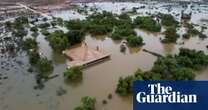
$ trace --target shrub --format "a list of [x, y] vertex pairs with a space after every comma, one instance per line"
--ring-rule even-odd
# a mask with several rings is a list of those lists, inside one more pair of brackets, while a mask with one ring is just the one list
[[82, 97], [81, 100], [81, 105], [75, 108], [74, 110], [95, 110], [95, 106], [96, 100], [95, 98], [92, 98], [88, 96], [84, 96], [86, 97]]
[[120, 77], [117, 85], [116, 93], [117, 93], [122, 96], [125, 96], [132, 92], [131, 88], [132, 86], [133, 78], [135, 77], [131, 76], [128, 76], [124, 78]]
[[29, 61], [31, 65], [36, 65], [40, 58], [40, 56], [38, 52], [36, 51], [32, 51], [30, 52], [29, 53]]
[[82, 78], [82, 74], [83, 74], [81, 70], [81, 67], [77, 66], [75, 67], [71, 67], [71, 68], [66, 70], [64, 73], [64, 77], [69, 80], [73, 80], [71, 81], [76, 80]]
[[117, 83], [116, 93], [117, 93], [122, 96], [124, 96], [128, 95], [132, 93], [132, 84], [134, 80], [194, 80], [195, 76], [193, 69], [195, 70], [199, 70], [203, 68], [204, 67], [208, 66], [208, 55], [205, 55], [204, 52], [200, 51], [193, 50], [181, 48], [179, 54], [174, 56], [170, 55], [163, 57], [159, 57], [155, 62], [151, 70], [146, 72], [136, 71], [134, 75], [128, 76], [123, 78], [119, 78], [118, 85]]
[[50, 27], [50, 24], [48, 23], [41, 23], [43, 24], [39, 24], [38, 27], [44, 29], [42, 28], [46, 28]]
[[150, 17], [141, 17], [140, 16], [136, 17], [136, 19], [134, 20], [134, 24], [140, 28], [150, 31], [155, 32], [160, 32], [161, 28], [160, 24], [158, 23]]
[[33, 37], [36, 37], [40, 34], [38, 32], [34, 32], [30, 35]]
[[161, 22], [162, 25], [167, 26], [176, 27], [178, 25], [178, 21], [176, 21], [174, 17], [170, 14], [160, 14]]
[[85, 26], [85, 21], [77, 20], [72, 20], [65, 22], [66, 27], [70, 30], [84, 30]]
[[134, 47], [143, 45], [143, 41], [142, 37], [133, 35], [131, 35], [127, 37], [127, 41], [130, 46]]
[[170, 28], [167, 28], [165, 32], [164, 31], [165, 37], [162, 41], [164, 43], [175, 43], [179, 37], [179, 36], [176, 32], [176, 28], [172, 27], [168, 27]]
[[30, 49], [37, 50], [38, 46], [36, 40], [31, 38], [29, 38], [25, 39], [25, 41], [23, 43], [23, 49], [28, 50]]
[[13, 30], [12, 35], [16, 37], [22, 38], [28, 34], [27, 30], [24, 29], [24, 28], [20, 28], [16, 30]]
[[37, 30], [39, 29], [35, 26], [34, 26], [30, 28], [30, 31], [35, 32], [39, 31]]
[[187, 24], [188, 31], [186, 32], [189, 34], [193, 36], [199, 35], [200, 33], [197, 29], [196, 30], [192, 24]]
[[50, 34], [46, 29], [42, 29], [41, 31], [41, 35], [42, 34], [46, 36], [50, 35]]
[[190, 34], [186, 33], [185, 34], [184, 33], [182, 37], [186, 39], [189, 39], [190, 38]]
[[52, 47], [54, 51], [60, 52], [65, 49], [66, 49], [66, 48], [68, 45], [68, 40], [66, 36], [63, 31], [56, 31], [52, 33], [47, 37], [48, 42], [49, 40], [49, 45]]
[[66, 36], [68, 40], [69, 45], [74, 45], [82, 42], [84, 38], [84, 33], [82, 31], [78, 30], [73, 30], [69, 31], [67, 34], [66, 32]]
[[116, 27], [115, 27], [113, 32], [112, 33], [111, 38], [115, 40], [121, 40], [122, 38], [126, 38], [131, 35], [136, 35], [135, 31], [134, 30], [134, 29], [129, 26], [122, 26], [124, 25]]
[[37, 75], [41, 78], [46, 78], [47, 79], [49, 74], [51, 74], [51, 71], [52, 73], [54, 67], [53, 66], [52, 61], [51, 61], [46, 58], [40, 58], [37, 63], [36, 65], [36, 69], [39, 74]]

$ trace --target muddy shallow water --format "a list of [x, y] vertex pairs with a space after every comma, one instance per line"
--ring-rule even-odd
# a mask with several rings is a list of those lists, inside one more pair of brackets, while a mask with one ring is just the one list
[[[1, 69], [0, 73], [7, 75], [8, 79], [1, 80], [0, 89], [0, 110], [73, 110], [73, 108], [79, 105], [81, 97], [86, 96], [96, 97], [97, 101], [96, 106], [97, 110], [132, 110], [132, 104], [131, 97], [119, 97], [115, 92], [117, 82], [120, 76], [126, 76], [132, 74], [139, 68], [145, 71], [150, 69], [157, 58], [152, 55], [142, 51], [144, 48], [163, 55], [177, 53], [180, 47], [184, 47], [193, 49], [202, 50], [208, 55], [208, 51], [205, 46], [208, 45], [208, 39], [201, 40], [197, 37], [190, 38], [189, 40], [179, 39], [178, 42], [185, 42], [184, 45], [176, 44], [162, 44], [159, 38], [164, 35], [157, 33], [150, 33], [139, 29], [135, 29], [136, 33], [144, 38], [145, 45], [140, 48], [128, 48], [126, 53], [120, 53], [120, 41], [114, 41], [106, 36], [96, 36], [86, 35], [85, 42], [91, 46], [99, 46], [103, 49], [111, 54], [111, 58], [106, 61], [89, 67], [84, 70], [82, 82], [72, 83], [65, 82], [62, 74], [66, 67], [66, 58], [62, 55], [53, 52], [47, 41], [46, 41], [42, 35], [38, 36], [37, 40], [39, 43], [39, 51], [53, 61], [55, 66], [53, 73], [58, 73], [60, 76], [47, 82], [44, 89], [40, 90], [33, 90], [36, 83], [34, 77], [34, 73], [28, 73], [27, 70], [29, 66], [27, 62], [27, 58], [24, 53], [18, 54], [15, 58], [23, 62], [22, 66], [9, 58], [9, 62], [15, 66], [13, 67], [6, 66], [10, 70]], [[106, 10], [120, 13], [119, 10], [125, 7], [130, 9], [135, 6], [145, 5], [144, 4], [134, 3], [89, 3], [89, 7], [96, 6], [101, 8], [98, 10]], [[208, 23], [202, 21], [199, 19], [208, 19], [208, 8], [200, 6], [201, 13], [194, 13], [190, 22], [201, 25], [207, 26]], [[68, 10], [59, 12], [58, 11], [51, 13], [55, 16], [61, 17], [65, 19], [74, 19], [79, 18], [84, 19], [85, 15], [81, 15], [73, 11], [75, 10]], [[154, 12], [155, 11], [160, 11], [168, 14], [166, 4], [158, 4], [156, 5], [147, 5], [149, 8], [138, 10], [138, 13], [148, 11]], [[208, 69], [205, 69], [197, 73], [196, 80], [208, 80]], [[172, 7], [172, 11], [168, 13], [179, 13], [183, 8], [177, 5]], [[66, 89], [67, 94], [61, 96], [57, 96], [57, 91], [61, 88]], [[107, 97], [110, 92], [113, 96], [110, 101]], [[101, 101], [105, 99], [107, 100], [107, 104], [103, 105]], [[0, 59], [0, 61], [8, 61], [6, 57]], [[183, 28], [177, 31], [181, 34], [183, 33]], [[153, 11], [151, 7], [159, 7]], [[208, 35], [208, 31], [206, 29], [204, 33]], [[198, 5], [194, 7], [197, 8]]]

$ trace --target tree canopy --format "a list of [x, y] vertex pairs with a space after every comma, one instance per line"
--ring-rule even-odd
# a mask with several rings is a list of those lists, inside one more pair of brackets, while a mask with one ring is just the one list
[[140, 46], [144, 44], [143, 41], [142, 37], [133, 35], [131, 35], [127, 37], [127, 42], [129, 46], [133, 47]]
[[143, 17], [145, 16], [140, 16], [136, 17], [136, 19], [134, 20], [134, 24], [138, 27], [142, 29], [144, 29], [148, 31], [155, 32], [160, 32], [161, 28], [160, 24], [152, 18], [148, 16]]
[[179, 37], [179, 35], [178, 35], [175, 27], [168, 27], [164, 33], [165, 34], [165, 38], [161, 41], [164, 43], [176, 43], [176, 42]]
[[131, 87], [134, 80], [194, 80], [195, 78], [194, 70], [200, 70], [203, 68], [208, 66], [208, 55], [206, 55], [203, 51], [199, 51], [182, 48], [181, 47], [179, 54], [172, 56], [174, 55], [169, 55], [165, 57], [161, 57], [156, 60], [151, 70], [146, 72], [136, 71], [134, 75], [129, 76], [125, 77], [120, 77], [120, 78], [117, 85], [116, 93], [117, 93], [122, 96], [124, 96], [129, 95], [132, 91], [132, 87]]
[[92, 98], [88, 96], [84, 96], [86, 97], [82, 97], [81, 100], [81, 105], [76, 107], [74, 110], [95, 110], [95, 106], [96, 100], [95, 98]]
[[178, 21], [176, 21], [174, 17], [170, 14], [164, 14], [160, 13], [159, 15], [161, 19], [161, 24], [165, 26], [168, 26], [175, 27], [179, 24]]
[[83, 74], [81, 70], [81, 67], [77, 66], [73, 67], [72, 67], [68, 69], [65, 69], [67, 70], [63, 73], [65, 78], [68, 80], [73, 80], [71, 81], [76, 80], [82, 78], [82, 74]]

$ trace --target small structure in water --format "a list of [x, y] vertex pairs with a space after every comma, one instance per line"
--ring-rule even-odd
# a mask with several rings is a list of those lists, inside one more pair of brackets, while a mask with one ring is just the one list
[[98, 47], [98, 46], [95, 48], [90, 47], [85, 43], [81, 45], [81, 46], [68, 49], [62, 52], [71, 60], [67, 62], [68, 68], [75, 66], [86, 66], [99, 62], [103, 61], [105, 59], [110, 57], [110, 54], [105, 52]]
[[123, 40], [120, 46], [120, 51], [125, 53], [127, 46], [126, 47], [127, 41], [125, 40]]
[[188, 12], [182, 11], [181, 14], [181, 19], [188, 20], [190, 20], [192, 15], [192, 12]]

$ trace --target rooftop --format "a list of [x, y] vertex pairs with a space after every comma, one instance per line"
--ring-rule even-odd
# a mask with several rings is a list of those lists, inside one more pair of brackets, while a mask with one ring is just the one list
[[67, 62], [68, 67], [79, 66], [86, 66], [99, 61], [99, 62], [104, 60], [102, 59], [109, 58], [110, 56], [110, 54], [105, 52], [98, 47], [98, 46], [95, 48], [90, 47], [85, 43], [82, 44], [82, 45], [68, 49], [67, 49], [64, 51], [63, 52], [69, 59], [70, 57], [70, 61]]

